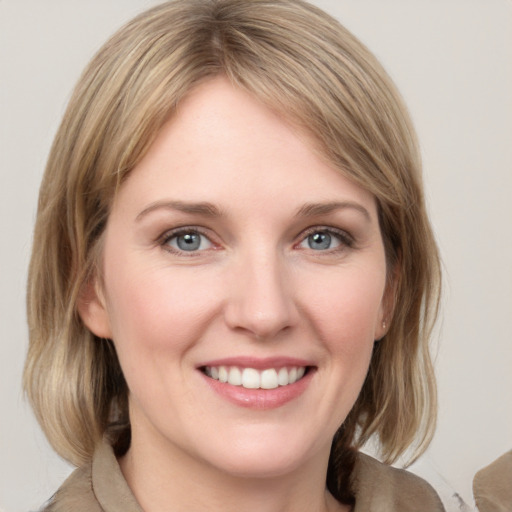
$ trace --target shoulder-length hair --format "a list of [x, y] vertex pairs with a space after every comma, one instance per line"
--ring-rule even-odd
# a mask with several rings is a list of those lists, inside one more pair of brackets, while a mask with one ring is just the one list
[[101, 252], [102, 237], [115, 192], [145, 154], [164, 123], [172, 116], [178, 103], [197, 85], [220, 74], [308, 132], [329, 164], [375, 195], [388, 265], [389, 285], [394, 289], [394, 312], [386, 336], [376, 344], [366, 381], [353, 408], [334, 440], [331, 456], [331, 469], [347, 447], [359, 447], [374, 435], [379, 439], [383, 459], [391, 463], [413, 444], [416, 456], [427, 446], [433, 434], [436, 414], [436, 393], [428, 341], [439, 303], [440, 269], [438, 253], [425, 208], [420, 159], [414, 131], [398, 91], [373, 55], [344, 27], [319, 9], [300, 0], [176, 0], [148, 10], [123, 27], [100, 49], [79, 80], [53, 144], [41, 187], [28, 285], [28, 314], [30, 342], [23, 383], [38, 419], [51, 444], [60, 455], [77, 465], [89, 460], [98, 441], [115, 424], [124, 432], [129, 426], [127, 402], [128, 391], [112, 342], [97, 338], [84, 325], [77, 312], [77, 298], [95, 271]]

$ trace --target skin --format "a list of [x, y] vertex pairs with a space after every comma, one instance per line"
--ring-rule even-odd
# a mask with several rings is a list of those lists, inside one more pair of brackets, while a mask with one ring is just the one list
[[[241, 510], [265, 512], [346, 510], [325, 491], [325, 477], [331, 439], [355, 402], [367, 372], [375, 340], [384, 336], [383, 321], [387, 316], [386, 263], [374, 197], [322, 160], [309, 138], [245, 92], [232, 87], [224, 78], [216, 78], [198, 87], [180, 105], [175, 116], [163, 127], [156, 141], [122, 187], [115, 199], [105, 232], [101, 283], [97, 279], [78, 308], [85, 323], [98, 337], [113, 338], [130, 391], [132, 443], [127, 455], [120, 460], [121, 468], [140, 505], [147, 511], [181, 510]], [[306, 388], [299, 396], [279, 407], [264, 409], [238, 406], [213, 390], [198, 366], [214, 359], [238, 357], [297, 357], [306, 360], [312, 368]], [[198, 250], [180, 250], [174, 229], [200, 233]], [[321, 249], [314, 243], [313, 234], [331, 235], [331, 245]], [[217, 214], [196, 207], [183, 209], [183, 205], [208, 202]], [[304, 205], [324, 205], [315, 209]]]

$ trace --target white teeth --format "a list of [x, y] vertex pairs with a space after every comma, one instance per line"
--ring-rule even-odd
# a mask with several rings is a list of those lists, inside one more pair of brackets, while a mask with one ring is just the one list
[[250, 368], [245, 368], [242, 373], [242, 387], [250, 389], [256, 389], [260, 388], [260, 376], [258, 371], [254, 369]]
[[238, 367], [231, 367], [229, 371], [228, 380], [227, 382], [232, 385], [237, 386], [243, 385], [242, 384], [242, 374]]
[[278, 383], [280, 386], [284, 386], [289, 384], [289, 381], [288, 372], [287, 368], [281, 368], [278, 373]]
[[275, 369], [266, 369], [261, 374], [261, 389], [273, 389], [278, 387], [278, 380], [277, 373]]
[[219, 381], [225, 383], [228, 381], [228, 372], [225, 366], [220, 366], [218, 370], [219, 376]]
[[241, 386], [248, 389], [274, 389], [280, 386], [285, 386], [294, 383], [299, 380], [305, 375], [306, 367], [283, 367], [278, 370], [274, 368], [270, 368], [260, 371], [253, 368], [241, 368], [234, 366], [220, 366], [218, 367], [213, 366], [209, 367], [205, 367], [205, 374], [214, 379], [235, 386]]

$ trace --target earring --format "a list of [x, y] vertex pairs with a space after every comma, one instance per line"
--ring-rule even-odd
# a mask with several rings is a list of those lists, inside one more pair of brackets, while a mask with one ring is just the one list
[[382, 321], [382, 325], [383, 335], [382, 334], [381, 338], [375, 340], [376, 343], [382, 340], [386, 334], [387, 327], [387, 323], [384, 321]]

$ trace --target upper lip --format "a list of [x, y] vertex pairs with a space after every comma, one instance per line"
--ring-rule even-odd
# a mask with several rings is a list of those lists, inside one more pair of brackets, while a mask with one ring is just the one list
[[252, 368], [260, 370], [271, 368], [294, 367], [303, 367], [314, 366], [314, 364], [309, 360], [299, 358], [283, 356], [263, 358], [260, 358], [248, 356], [240, 356], [238, 357], [230, 357], [211, 360], [204, 362], [198, 365], [198, 368], [208, 367], [231, 366], [235, 366], [245, 368]]

